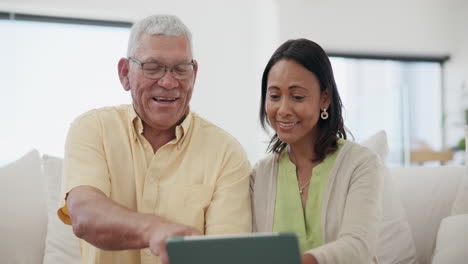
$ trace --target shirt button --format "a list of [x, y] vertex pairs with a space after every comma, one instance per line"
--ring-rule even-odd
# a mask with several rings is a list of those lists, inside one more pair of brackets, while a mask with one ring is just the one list
[[151, 254], [152, 256], [151, 251], [150, 249], [145, 249], [144, 251], [145, 255], [150, 256]]

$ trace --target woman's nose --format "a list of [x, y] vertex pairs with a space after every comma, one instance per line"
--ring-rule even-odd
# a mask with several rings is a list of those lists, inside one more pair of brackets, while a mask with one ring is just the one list
[[279, 105], [278, 112], [277, 112], [279, 116], [286, 116], [290, 114], [291, 113], [291, 109], [290, 104], [287, 99], [281, 99], [279, 103]]

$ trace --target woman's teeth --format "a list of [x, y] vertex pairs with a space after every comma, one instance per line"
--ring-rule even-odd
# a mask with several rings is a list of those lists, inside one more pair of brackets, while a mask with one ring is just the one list
[[285, 127], [290, 127], [295, 125], [299, 122], [295, 122], [289, 123], [279, 122], [280, 126]]

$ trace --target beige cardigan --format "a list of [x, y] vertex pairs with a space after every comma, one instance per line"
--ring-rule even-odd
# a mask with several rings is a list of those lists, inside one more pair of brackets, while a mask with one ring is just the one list
[[[320, 264], [367, 263], [378, 263], [374, 251], [376, 246], [378, 231], [378, 225], [382, 215], [383, 169], [382, 163], [376, 154], [367, 148], [350, 141], [346, 141], [339, 153], [331, 170], [327, 187], [323, 201], [321, 216], [321, 227], [324, 245], [306, 252], [314, 255]], [[250, 190], [252, 199], [253, 221], [253, 232], [271, 232], [273, 224], [279, 154], [271, 154], [260, 161], [254, 166], [251, 176]]]

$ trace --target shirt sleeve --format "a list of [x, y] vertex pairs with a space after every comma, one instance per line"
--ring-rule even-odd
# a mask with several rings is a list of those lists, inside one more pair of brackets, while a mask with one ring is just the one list
[[212, 200], [205, 214], [205, 234], [225, 234], [246, 233], [251, 232], [252, 227], [251, 204], [249, 188], [249, 179], [251, 166], [244, 151], [239, 143], [235, 142], [237, 144], [231, 144], [227, 150], [215, 187]]
[[110, 195], [110, 179], [103, 144], [102, 128], [96, 113], [91, 111], [77, 118], [70, 126], [66, 140], [64, 162], [62, 185], [59, 208], [57, 212], [59, 218], [66, 224], [72, 225], [66, 204], [66, 199], [69, 192], [74, 188], [80, 186], [91, 186], [100, 190], [108, 196]]
[[382, 213], [382, 204], [381, 200], [383, 181], [383, 166], [380, 160], [372, 152], [372, 155], [361, 155], [361, 161], [352, 171], [348, 189], [341, 228], [338, 233], [338, 238], [334, 241], [317, 248], [305, 252], [314, 255], [320, 264], [337, 263], [371, 263], [377, 242], [378, 228]]

